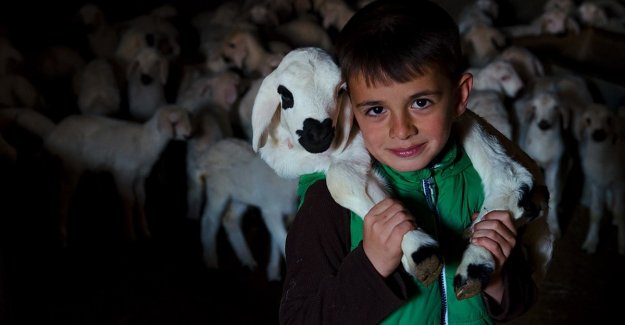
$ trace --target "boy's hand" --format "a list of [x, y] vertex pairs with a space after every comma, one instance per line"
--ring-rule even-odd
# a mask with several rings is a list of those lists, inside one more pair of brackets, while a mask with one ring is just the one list
[[[501, 271], [512, 250], [516, 244], [517, 237], [517, 233], [510, 211], [491, 211], [485, 215], [481, 221], [473, 225], [473, 230], [471, 238], [471, 242], [488, 250], [493, 256], [495, 260], [495, 268], [490, 281], [484, 292], [489, 295], [500, 303], [503, 296], [504, 285], [501, 275]], [[472, 216], [475, 221], [477, 213]]]
[[387, 198], [375, 205], [364, 218], [363, 248], [367, 257], [381, 276], [386, 277], [392, 273], [400, 264], [402, 255], [401, 244], [404, 234], [410, 230], [415, 229], [414, 221], [412, 217], [399, 202], [389, 198]]

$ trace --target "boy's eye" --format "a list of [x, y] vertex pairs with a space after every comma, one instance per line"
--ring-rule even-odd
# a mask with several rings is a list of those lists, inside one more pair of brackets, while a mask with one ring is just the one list
[[422, 98], [420, 98], [413, 101], [413, 103], [412, 108], [421, 109], [423, 109], [431, 105], [431, 104], [430, 100]]
[[377, 116], [383, 113], [384, 112], [384, 108], [381, 106], [375, 106], [368, 109], [367, 108], [366, 115], [371, 116]]

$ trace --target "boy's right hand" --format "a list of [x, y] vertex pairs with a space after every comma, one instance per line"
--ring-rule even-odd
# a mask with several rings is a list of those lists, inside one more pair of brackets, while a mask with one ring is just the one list
[[386, 277], [392, 273], [399, 265], [401, 261], [402, 253], [401, 244], [403, 237], [407, 232], [416, 228], [414, 220], [407, 210], [402, 206], [400, 202], [390, 198], [386, 198], [370, 209], [364, 219], [363, 248], [367, 257], [381, 276]]

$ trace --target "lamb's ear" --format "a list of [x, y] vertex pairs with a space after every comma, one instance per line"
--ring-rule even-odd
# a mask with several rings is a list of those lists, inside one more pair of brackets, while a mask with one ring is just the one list
[[254, 151], [258, 151], [258, 149], [264, 146], [267, 140], [269, 133], [269, 127], [276, 111], [280, 106], [280, 96], [277, 92], [278, 84], [276, 74], [272, 72], [264, 78], [262, 83], [255, 98], [252, 110], [252, 122], [253, 136], [252, 143]]
[[574, 128], [573, 129], [573, 133], [575, 137], [578, 141], [582, 141], [583, 133], [586, 127], [586, 122], [584, 116], [586, 114], [574, 114], [573, 117], [573, 124]]
[[569, 129], [571, 125], [570, 126], [571, 114], [570, 109], [564, 105], [560, 104], [558, 105], [558, 109], [561, 115], [561, 121], [563, 130], [564, 129]]
[[348, 94], [346, 82], [343, 82], [336, 87], [335, 94], [337, 113], [336, 111], [337, 116], [333, 119], [335, 122], [334, 129], [335, 127], [335, 143], [336, 149], [338, 152], [343, 151], [349, 140], [353, 124], [353, 113], [350, 99]]

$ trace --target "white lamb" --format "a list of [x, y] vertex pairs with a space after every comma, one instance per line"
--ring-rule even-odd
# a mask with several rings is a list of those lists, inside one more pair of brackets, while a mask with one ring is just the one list
[[154, 49], [148, 47], [143, 49], [136, 55], [127, 68], [127, 77], [128, 103], [130, 116], [136, 121], [143, 122], [151, 118], [156, 110], [161, 106], [167, 103], [165, 95], [165, 84], [167, 83], [169, 70], [169, 61]]
[[146, 197], [145, 182], [153, 166], [171, 139], [182, 140], [189, 137], [191, 129], [187, 111], [175, 106], [164, 106], [149, 120], [143, 124], [95, 115], [73, 115], [67, 117], [55, 125], [46, 117], [31, 110], [15, 109], [0, 110], [0, 115], [14, 114], [11, 118], [18, 125], [24, 127], [42, 137], [45, 149], [61, 160], [63, 173], [59, 204], [60, 226], [60, 234], [63, 240], [67, 240], [67, 222], [70, 200], [81, 175], [84, 171], [101, 171], [111, 173], [121, 197], [126, 227], [130, 238], [136, 238], [133, 216], [133, 208], [138, 210], [137, 218], [142, 235], [150, 236], [145, 210], [145, 201]]
[[[340, 85], [340, 71], [327, 53], [317, 48], [300, 48], [289, 52], [278, 67], [264, 79], [255, 101], [252, 118], [254, 135], [253, 146], [267, 163], [281, 176], [295, 178], [301, 175], [316, 172], [325, 172], [329, 191], [336, 202], [363, 217], [371, 207], [386, 196], [383, 184], [371, 168], [371, 158], [364, 145], [361, 134], [352, 129], [351, 105]], [[511, 211], [518, 224], [537, 218], [527, 226], [537, 226], [527, 244], [532, 261], [536, 266], [537, 283], [541, 280], [551, 255], [552, 239], [546, 226], [539, 224], [546, 205], [544, 198], [539, 196], [542, 185], [536, 166], [502, 137], [498, 139], [490, 132], [492, 127], [468, 110], [456, 125], [461, 140], [483, 181], [486, 199], [476, 223], [489, 211], [499, 209]], [[418, 229], [405, 234], [402, 244], [402, 264], [407, 271], [425, 284], [430, 284], [438, 278], [442, 265], [437, 253], [438, 243], [429, 235]], [[494, 267], [492, 255], [483, 248], [469, 244], [457, 273], [455, 282], [456, 296], [460, 299], [468, 298], [480, 292], [484, 284], [478, 277], [488, 278]], [[501, 153], [509, 150], [525, 164], [513, 160]], [[468, 272], [469, 268], [480, 269], [479, 276]], [[424, 259], [414, 260], [422, 252]], [[533, 199], [540, 201], [537, 205]]]
[[280, 268], [281, 256], [284, 256], [287, 231], [285, 221], [296, 213], [297, 205], [297, 180], [279, 177], [253, 150], [250, 144], [244, 140], [233, 138], [226, 138], [216, 143], [203, 153], [199, 166], [204, 173], [206, 202], [201, 219], [201, 236], [205, 263], [209, 267], [218, 267], [217, 242], [217, 233], [222, 223], [234, 251], [243, 265], [253, 269], [257, 264], [247, 244], [241, 228], [241, 219], [249, 207], [257, 207], [271, 236], [270, 260], [267, 267], [267, 278], [272, 281], [281, 279]]
[[84, 114], [89, 114], [109, 116], [117, 114], [121, 108], [121, 92], [114, 69], [113, 63], [105, 59], [94, 59], [87, 64], [74, 78], [74, 90], [77, 96], [78, 110]]

